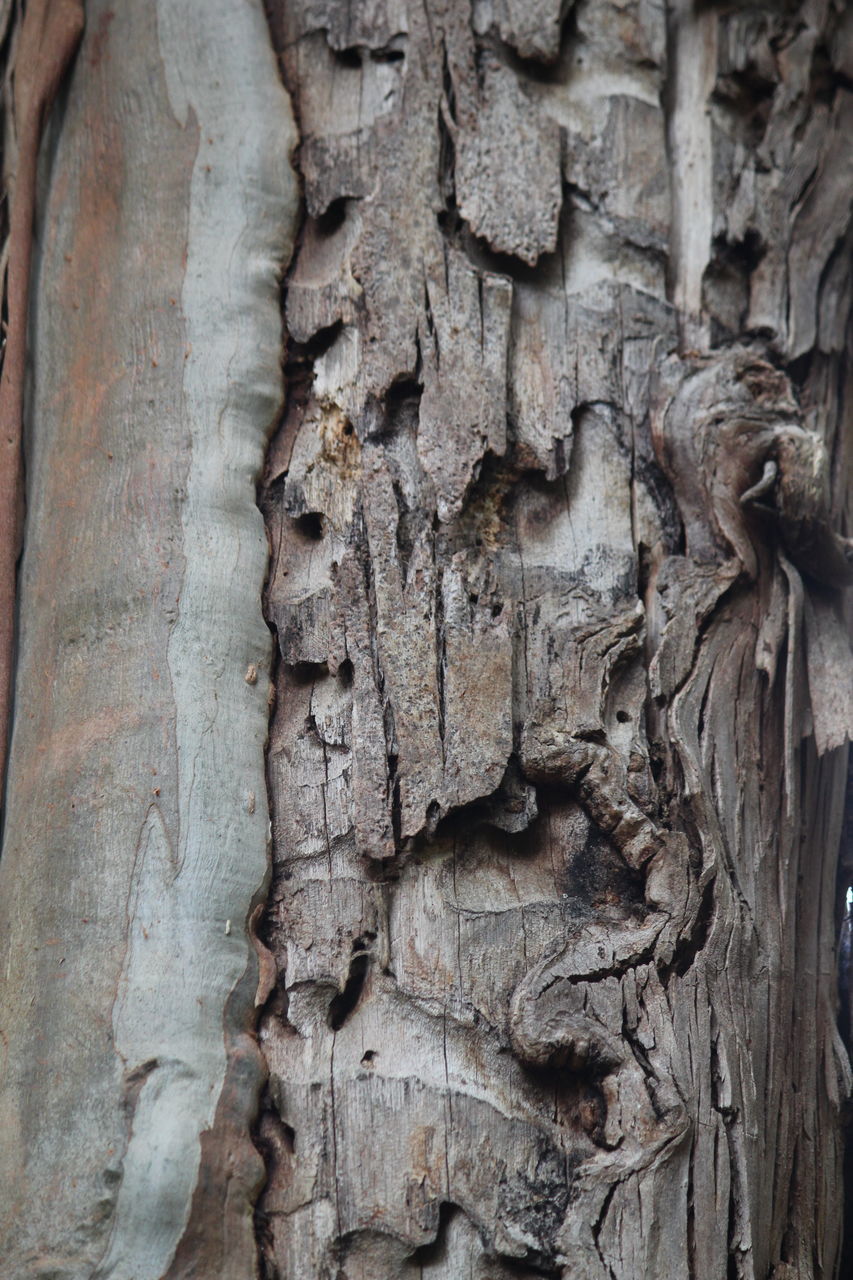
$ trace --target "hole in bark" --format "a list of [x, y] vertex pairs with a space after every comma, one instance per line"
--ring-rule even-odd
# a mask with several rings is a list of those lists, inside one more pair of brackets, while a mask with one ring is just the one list
[[479, 271], [505, 276], [519, 283], [542, 287], [558, 283], [563, 267], [563, 262], [561, 245], [564, 223], [561, 219], [558, 243], [554, 251], [541, 253], [536, 262], [532, 264], [510, 253], [495, 250], [486, 239], [475, 234], [454, 208], [445, 214], [439, 214], [437, 219], [439, 227], [445, 236], [460, 252], [464, 253], [473, 267]]
[[544, 53], [523, 53], [513, 44], [502, 39], [494, 27], [486, 39], [499, 58], [518, 75], [536, 83], [547, 84], [565, 84], [571, 74], [572, 66], [571, 52], [578, 39], [577, 19], [574, 4], [562, 4], [557, 47], [552, 57]]
[[254, 1221], [254, 1232], [258, 1247], [258, 1258], [261, 1280], [279, 1280], [279, 1272], [274, 1260], [275, 1246], [275, 1239], [270, 1216], [262, 1207], [256, 1206], [253, 1217]]
[[389, 47], [387, 48], [375, 50], [371, 52], [371, 57], [374, 62], [383, 62], [392, 63], [404, 61], [405, 53], [403, 49], [395, 47]]
[[388, 387], [385, 398], [389, 411], [409, 400], [419, 400], [422, 392], [422, 386], [416, 379], [405, 376], [397, 379]]
[[[741, 1280], [740, 1272], [737, 1261], [737, 1255], [734, 1251], [730, 1251], [728, 1256], [727, 1267], [727, 1280]], [[732, 1229], [731, 1220], [733, 1217], [733, 1211], [730, 1211], [730, 1233]]]
[[439, 1208], [439, 1220], [434, 1239], [414, 1250], [407, 1261], [421, 1266], [441, 1260], [441, 1256], [444, 1251], [444, 1239], [449, 1221], [457, 1211], [457, 1207], [449, 1202], [442, 1202]]
[[679, 945], [672, 962], [672, 968], [678, 976], [683, 977], [687, 973], [706, 944], [713, 919], [714, 897], [714, 886], [713, 881], [705, 887], [691, 936], [683, 940]]
[[341, 226], [345, 219], [348, 200], [343, 196], [337, 198], [331, 202], [321, 215], [316, 218], [315, 225], [318, 232], [324, 236], [332, 236]]
[[340, 663], [337, 673], [340, 683], [346, 688], [350, 688], [353, 683], [354, 673], [352, 661], [350, 659], [346, 659]]
[[326, 663], [299, 662], [294, 664], [286, 664], [286, 668], [294, 684], [300, 686], [311, 684], [328, 675], [328, 667]]
[[428, 803], [426, 813], [425, 826], [428, 837], [432, 838], [434, 836], [441, 818], [441, 808], [437, 801], [433, 800]]
[[820, 42], [815, 48], [812, 57], [810, 81], [810, 91], [814, 102], [831, 106], [834, 100], [835, 94], [839, 87], [839, 79], [838, 74], [832, 63], [829, 51], [825, 43]]
[[337, 50], [332, 50], [333, 56], [338, 63], [342, 66], [353, 69], [359, 69], [362, 64], [362, 51], [358, 46], [353, 46], [348, 48]]
[[811, 373], [813, 364], [813, 353], [809, 351], [794, 360], [786, 363], [785, 370], [796, 389], [802, 390], [807, 382]]
[[317, 512], [307, 512], [294, 519], [294, 524], [303, 536], [313, 541], [318, 541], [322, 539], [324, 531], [322, 514]]
[[398, 849], [401, 843], [402, 821], [402, 809], [400, 784], [396, 777], [398, 758], [397, 754], [392, 754], [388, 756], [389, 774], [389, 781], [391, 781], [391, 810], [392, 828], [395, 845]]
[[733, 70], [718, 80], [711, 100], [729, 116], [733, 127], [738, 130], [742, 140], [752, 147], [758, 146], [763, 138], [769, 117], [776, 88], [776, 82], [761, 75], [756, 66], [752, 64], [740, 70]]
[[311, 366], [330, 349], [343, 329], [343, 322], [337, 319], [332, 324], [319, 329], [303, 344], [291, 343], [288, 348], [288, 357], [285, 367], [285, 373], [288, 379], [313, 377], [313, 372]]
[[259, 1118], [252, 1130], [252, 1139], [265, 1164], [268, 1180], [260, 1195], [254, 1211], [254, 1225], [262, 1280], [279, 1280], [279, 1273], [275, 1260], [275, 1239], [272, 1225], [273, 1215], [267, 1208], [288, 1178], [296, 1139], [295, 1130], [281, 1119], [269, 1091], [265, 1090], [260, 1103]]
[[378, 1055], [376, 1051], [367, 1049], [361, 1059], [361, 1065], [372, 1067]]
[[726, 333], [738, 332], [743, 328], [749, 304], [750, 278], [766, 254], [766, 245], [758, 232], [753, 228], [748, 228], [742, 240], [731, 242], [721, 235], [715, 238], [713, 257], [706, 270], [703, 281], [703, 299], [722, 335]]
[[560, 1070], [553, 1073], [554, 1121], [561, 1128], [584, 1134], [595, 1146], [604, 1147], [604, 1126], [608, 1115], [602, 1090], [591, 1080], [580, 1074], [573, 1075]]
[[616, 713], [616, 721], [623, 724], [630, 722], [631, 718], [630, 714], [623, 710], [618, 710]]
[[369, 965], [369, 952], [365, 949], [367, 938], [356, 938], [353, 943], [353, 954], [346, 983], [342, 992], [335, 996], [330, 1003], [328, 1013], [328, 1026], [334, 1031], [340, 1030], [356, 1007], [361, 997]]
[[372, 438], [388, 439], [409, 432], [412, 436], [416, 435], [419, 418], [419, 406], [423, 388], [415, 376], [403, 375], [390, 384], [376, 409], [375, 422], [369, 433]]

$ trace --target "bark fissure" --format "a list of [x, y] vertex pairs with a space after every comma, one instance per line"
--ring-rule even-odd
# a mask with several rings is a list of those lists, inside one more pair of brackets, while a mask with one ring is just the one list
[[[268, 0], [268, 21], [298, 119], [302, 220], [283, 290], [288, 396], [258, 485], [260, 453], [281, 398], [277, 273], [296, 235], [291, 122], [258, 2], [86, 3], [89, 26], [44, 168], [34, 281], [29, 533], [22, 569], [21, 654], [0, 887], [2, 1033], [0, 1253], [16, 1275], [152, 1280], [207, 1275], [350, 1280], [623, 1280], [656, 1275], [818, 1280], [839, 1270], [842, 1123], [851, 1077], [836, 1010], [837, 899], [853, 878], [838, 854], [853, 716], [849, 454], [852, 416], [853, 24], [838, 0], [693, 6], [685, 0]], [[28, 226], [10, 260], [0, 418], [20, 400]], [[14, 228], [31, 221], [37, 130], [49, 83], [24, 129]], [[39, 68], [55, 81], [74, 23]], [[265, 551], [257, 497], [270, 542], [264, 623], [258, 607]], [[267, 672], [275, 683], [263, 780]], [[49, 9], [29, 0], [23, 32]]]

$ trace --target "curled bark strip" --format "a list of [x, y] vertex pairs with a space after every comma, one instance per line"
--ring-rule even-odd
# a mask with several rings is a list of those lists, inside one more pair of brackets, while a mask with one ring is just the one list
[[11, 104], [18, 143], [17, 170], [12, 188], [6, 288], [8, 327], [0, 384], [0, 565], [0, 801], [2, 797], [9, 726], [14, 638], [14, 611], [22, 506], [21, 482], [22, 478], [21, 439], [27, 320], [38, 151], [43, 127], [64, 73], [76, 52], [85, 23], [81, 0], [33, 0], [26, 9], [16, 57]]

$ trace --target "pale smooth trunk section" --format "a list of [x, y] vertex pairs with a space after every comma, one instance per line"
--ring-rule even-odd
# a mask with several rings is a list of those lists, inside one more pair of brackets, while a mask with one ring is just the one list
[[233, 1150], [228, 1202], [206, 1204], [225, 1240], [215, 1274], [246, 1280], [256, 1265], [250, 1210], [263, 1169], [247, 1138], [263, 1071], [250, 1035], [258, 970], [248, 920], [266, 885], [268, 826], [264, 764], [270, 643], [260, 601], [268, 553], [254, 486], [281, 399], [279, 275], [289, 256], [298, 196], [288, 161], [295, 135], [259, 1], [141, 0], [123, 6], [89, 3], [86, 34], [50, 157], [36, 289], [28, 522], [21, 599], [22, 632], [0, 889], [3, 1055], [0, 1167], [0, 1271], [7, 1276], [160, 1280], [191, 1223], [196, 1184], [211, 1184], [203, 1147], [215, 1135], [227, 1081], [231, 1117], [242, 1116], [244, 1150]]

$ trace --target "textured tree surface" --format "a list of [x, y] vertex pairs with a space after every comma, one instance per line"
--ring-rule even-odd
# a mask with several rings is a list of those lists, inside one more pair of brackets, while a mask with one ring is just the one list
[[267, 605], [281, 652], [269, 756], [275, 870], [265, 936], [278, 972], [259, 1030], [271, 1077], [257, 1136], [269, 1170], [258, 1217], [265, 1276], [291, 1280], [446, 1280], [832, 1277], [840, 1259], [840, 1106], [848, 1091], [848, 1059], [835, 1027], [835, 880], [853, 705], [853, 672], [840, 591], [851, 575], [844, 529], [853, 387], [850, 373], [853, 15], [839, 3], [692, 6], [643, 0], [383, 0], [373, 4], [275, 0], [270, 22], [299, 127], [306, 218], [286, 286], [289, 406], [269, 456], [264, 501], [273, 554]]
[[[843, 1111], [851, 1071], [836, 1025], [836, 878], [853, 710], [853, 670], [843, 589], [851, 576], [848, 499], [853, 406], [853, 13], [839, 0], [713, 4], [657, 0], [266, 0], [214, 0], [85, 0], [86, 31], [42, 148], [31, 286], [25, 554], [19, 572], [18, 653], [0, 887], [0, 1280], [825, 1280], [839, 1272]], [[278, 279], [289, 262], [283, 291], [287, 398], [283, 403]]]

